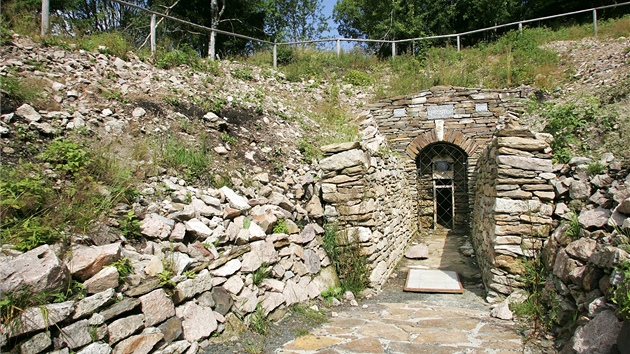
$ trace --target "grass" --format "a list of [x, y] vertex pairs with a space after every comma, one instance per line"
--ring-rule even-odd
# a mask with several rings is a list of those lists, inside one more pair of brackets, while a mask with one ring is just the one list
[[209, 146], [205, 145], [207, 139], [199, 138], [203, 145], [199, 146], [191, 142], [182, 142], [182, 140], [173, 136], [169, 136], [158, 143], [157, 151], [158, 153], [158, 161], [167, 168], [171, 168], [178, 172], [183, 177], [188, 180], [196, 180], [203, 179], [211, 171], [208, 171], [209, 166], [212, 162], [211, 154], [211, 150]]
[[271, 267], [270, 267], [265, 263], [263, 263], [257, 270], [252, 273], [252, 283], [257, 286], [259, 286], [264, 280], [268, 278], [271, 273]]
[[265, 316], [264, 311], [262, 307], [262, 303], [258, 303], [255, 311], [250, 315], [249, 320], [249, 328], [253, 331], [261, 335], [266, 335], [269, 331], [270, 320]]
[[48, 102], [48, 96], [42, 88], [45, 86], [41, 79], [37, 78], [22, 78], [14, 76], [2, 76], [0, 79], [0, 88], [7, 93], [7, 97], [3, 99], [2, 113], [14, 110], [23, 104], [28, 103], [36, 108], [44, 108]]
[[[35, 159], [35, 163], [21, 162], [12, 166], [3, 166], [0, 176], [0, 192], [1, 206], [0, 219], [2, 242], [10, 244], [17, 249], [25, 251], [60, 239], [68, 232], [89, 233], [91, 226], [108, 212], [115, 205], [121, 202], [130, 202], [135, 196], [130, 167], [123, 165], [112, 157], [107, 147], [88, 148], [79, 141], [60, 139], [49, 143]], [[46, 162], [56, 175], [55, 179], [42, 167]], [[59, 188], [56, 179], [63, 177], [63, 188]]]

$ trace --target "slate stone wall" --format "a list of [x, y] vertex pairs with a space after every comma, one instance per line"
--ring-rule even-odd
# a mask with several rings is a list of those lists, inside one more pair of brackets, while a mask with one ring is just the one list
[[[433, 193], [424, 193], [415, 189], [424, 184], [416, 181], [416, 159], [423, 148], [438, 142], [450, 143], [464, 150], [468, 157], [467, 166], [469, 211], [473, 207], [476, 169], [479, 156], [491, 141], [497, 129], [502, 127], [521, 113], [524, 100], [532, 91], [528, 89], [498, 90], [475, 89], [456, 87], [434, 87], [411, 95], [382, 100], [367, 107], [377, 124], [380, 132], [385, 135], [392, 149], [400, 154], [405, 165], [405, 170], [410, 178], [410, 185], [415, 187], [406, 192], [413, 194], [420, 205], [432, 204]], [[418, 215], [421, 227], [432, 227], [432, 215]], [[458, 219], [468, 219], [467, 212]]]
[[552, 166], [549, 144], [551, 136], [547, 134], [536, 134], [524, 129], [506, 129], [500, 131], [479, 159], [478, 177], [475, 192], [471, 235], [484, 282], [491, 296], [509, 295], [516, 288], [523, 286], [520, 276], [524, 273], [523, 260], [527, 258], [539, 257], [543, 245], [550, 233], [552, 226], [553, 200], [555, 196], [552, 182], [555, 178]]
[[405, 248], [418, 229], [415, 215], [417, 206], [415, 198], [407, 192], [415, 187], [410, 183], [413, 179], [405, 169], [401, 158], [380, 145], [385, 139], [376, 133], [375, 125], [370, 125], [371, 121], [363, 132], [364, 139], [361, 143], [337, 144], [321, 148], [328, 156], [320, 161], [322, 200], [327, 221], [337, 223], [341, 234], [346, 236], [350, 242], [358, 242], [367, 258], [369, 277], [369, 287], [377, 291], [385, 282], [403, 255]]

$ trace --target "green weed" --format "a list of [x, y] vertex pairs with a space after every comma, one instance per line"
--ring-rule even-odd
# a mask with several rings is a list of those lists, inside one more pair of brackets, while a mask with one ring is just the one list
[[575, 240], [579, 238], [580, 236], [581, 231], [581, 227], [578, 214], [574, 213], [571, 213], [573, 214], [569, 215], [569, 220], [567, 229], [565, 232], [571, 239]]
[[630, 320], [630, 261], [626, 260], [618, 266], [615, 270], [621, 275], [622, 279], [620, 284], [615, 288], [613, 293], [612, 300], [619, 308], [618, 313], [627, 320]]
[[587, 172], [591, 175], [597, 175], [602, 173], [606, 171], [606, 166], [601, 163], [602, 162], [596, 161], [591, 163], [590, 163], [587, 168]]
[[234, 146], [238, 143], [238, 139], [235, 137], [227, 133], [222, 133], [220, 136], [221, 140], [226, 143], [232, 146]]
[[202, 60], [194, 49], [186, 43], [179, 48], [169, 51], [159, 51], [156, 55], [156, 67], [163, 69], [168, 69], [182, 65], [188, 65], [194, 68], [198, 68], [202, 67]]
[[321, 151], [312, 144], [311, 141], [305, 138], [300, 138], [298, 141], [298, 149], [302, 154], [304, 161], [310, 164], [311, 163], [322, 155]]
[[272, 229], [272, 233], [275, 234], [287, 234], [288, 232], [288, 227], [287, 227], [285, 219], [278, 219], [276, 222], [276, 223]]
[[267, 279], [271, 273], [271, 267], [270, 267], [265, 263], [263, 263], [256, 271], [252, 273], [252, 283], [257, 286], [261, 284], [263, 280]]
[[261, 335], [266, 335], [269, 330], [269, 320], [264, 314], [264, 310], [261, 303], [258, 303], [255, 311], [250, 315], [249, 322], [249, 328], [253, 331]]
[[119, 222], [122, 236], [126, 237], [131, 239], [139, 237], [141, 235], [140, 228], [141, 223], [136, 217], [134, 210], [129, 210], [131, 211], [127, 212]]
[[180, 139], [171, 136], [165, 139], [159, 147], [159, 162], [168, 168], [172, 168], [179, 172], [185, 179], [198, 179], [205, 175], [212, 160], [210, 154], [209, 146], [198, 146], [191, 144], [182, 143]]
[[79, 46], [83, 49], [89, 51], [93, 51], [97, 50], [101, 53], [118, 57], [124, 60], [128, 59], [127, 53], [133, 49], [133, 48], [128, 40], [121, 33], [115, 32], [103, 32], [79, 38]]
[[307, 306], [303, 304], [293, 304], [290, 308], [290, 312], [301, 320], [301, 322], [306, 323], [307, 325], [312, 327], [320, 325], [327, 322], [328, 319], [324, 311], [320, 309], [315, 309], [311, 307]]
[[3, 97], [2, 107], [1, 109], [2, 113], [7, 113], [13, 111], [26, 102], [36, 108], [46, 108], [49, 102], [48, 96], [44, 90], [45, 84], [38, 78], [31, 77], [27, 78], [21, 78], [13, 76], [0, 76], [0, 88], [6, 93], [6, 97]]
[[323, 246], [331, 260], [331, 262], [335, 268], [340, 279], [341, 287], [344, 291], [350, 291], [357, 295], [369, 285], [366, 257], [362, 255], [360, 245], [352, 240], [348, 240], [348, 236], [344, 233], [338, 231], [338, 225], [329, 223], [324, 226]]
[[525, 284], [525, 289], [528, 293], [528, 298], [523, 303], [514, 303], [510, 305], [511, 310], [518, 316], [527, 318], [532, 321], [534, 333], [543, 330], [548, 329], [556, 316], [551, 299], [546, 293], [545, 283], [547, 275], [546, 271], [540, 257], [536, 257], [522, 262], [524, 270], [521, 280]]
[[123, 282], [126, 276], [133, 273], [133, 267], [130, 259], [126, 257], [123, 257], [112, 263], [108, 266], [114, 267], [118, 271], [119, 277], [119, 283]]
[[232, 76], [238, 79], [246, 81], [252, 81], [254, 78], [254, 74], [252, 69], [247, 67], [245, 68], [237, 68], [231, 71]]
[[357, 86], [370, 86], [373, 82], [372, 78], [365, 72], [357, 70], [352, 69], [345, 74], [343, 78], [343, 82]]

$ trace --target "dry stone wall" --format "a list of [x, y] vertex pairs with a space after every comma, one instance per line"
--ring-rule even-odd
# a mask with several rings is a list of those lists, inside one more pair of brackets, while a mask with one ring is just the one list
[[[402, 96], [380, 101], [367, 107], [378, 125], [379, 131], [386, 136], [393, 150], [402, 155], [410, 185], [414, 187], [407, 191], [417, 197], [419, 205], [431, 205], [433, 193], [417, 189], [423, 185], [420, 180], [416, 184], [416, 160], [419, 154], [425, 147], [438, 142], [450, 143], [462, 149], [467, 155], [467, 172], [469, 197], [458, 200], [468, 200], [471, 207], [474, 202], [473, 194], [476, 177], [476, 168], [479, 155], [491, 141], [495, 131], [522, 111], [523, 99], [529, 96], [531, 89], [496, 90], [476, 89], [457, 87], [434, 87], [429, 90], [406, 96]], [[430, 208], [419, 208], [419, 221], [422, 227], [432, 226], [433, 218]], [[464, 229], [468, 227], [468, 212], [458, 217]]]
[[553, 201], [555, 194], [552, 182], [555, 178], [552, 164], [549, 144], [551, 136], [547, 134], [536, 134], [524, 129], [505, 129], [500, 131], [479, 159], [478, 177], [475, 192], [475, 202], [472, 220], [472, 238], [482, 273], [483, 279], [491, 297], [508, 295], [524, 284], [520, 278], [524, 271], [522, 262], [526, 258], [539, 257], [542, 247], [552, 228]]
[[414, 188], [409, 181], [414, 179], [405, 172], [403, 161], [397, 155], [387, 151], [383, 136], [377, 132], [374, 121], [365, 116], [362, 143], [337, 144], [321, 147], [328, 156], [320, 161], [322, 198], [324, 207], [324, 213], [328, 221], [337, 223], [341, 234], [346, 236], [349, 241], [359, 243], [363, 253], [367, 258], [370, 288], [377, 290], [383, 285], [403, 255], [405, 248], [418, 229], [415, 214], [416, 202], [409, 190]]
[[[163, 194], [169, 196], [159, 203], [145, 199], [134, 208], [143, 215], [136, 240], [114, 235], [113, 239], [98, 238], [100, 244], [88, 244], [86, 239], [77, 240], [66, 252], [56, 246], [44, 245], [24, 253], [17, 252], [6, 246], [0, 251], [0, 294], [19, 294], [23, 292], [65, 292], [71, 279], [82, 282], [86, 293], [84, 298], [29, 308], [12, 320], [0, 324], [0, 351], [28, 353], [148, 353], [195, 353], [209, 344], [208, 337], [248, 323], [252, 316], [267, 316], [275, 312], [280, 314], [293, 304], [307, 302], [338, 283], [334, 268], [321, 244], [322, 226], [312, 220], [322, 216], [309, 194], [315, 189], [312, 173], [304, 171], [303, 176], [291, 185], [304, 197], [297, 200], [286, 190], [270, 184], [268, 176], [262, 173], [255, 177], [255, 187], [194, 188], [173, 177], [156, 180], [141, 191], [146, 195]], [[130, 274], [124, 275], [113, 264], [127, 260]], [[126, 207], [117, 211], [126, 214]]]
[[[553, 180], [556, 207], [553, 216], [557, 226], [545, 244], [542, 254], [543, 263], [549, 273], [544, 290], [554, 299], [553, 304], [557, 316], [553, 324], [557, 329], [558, 337], [565, 342], [562, 353], [606, 353], [615, 352], [615, 343], [620, 353], [629, 351], [630, 326], [617, 315], [618, 306], [611, 300], [614, 290], [624, 279], [619, 267], [623, 262], [630, 262], [630, 176], [628, 168], [610, 154], [604, 154], [599, 160], [579, 157], [573, 158], [568, 164], [557, 166], [557, 179]], [[590, 166], [600, 166], [596, 170]]]

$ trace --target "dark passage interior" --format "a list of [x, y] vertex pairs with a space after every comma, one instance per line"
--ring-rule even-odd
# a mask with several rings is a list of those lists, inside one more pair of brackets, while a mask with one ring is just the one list
[[456, 230], [466, 230], [469, 213], [467, 179], [467, 154], [457, 146], [447, 143], [440, 142], [428, 146], [419, 153], [417, 158], [418, 186], [419, 221], [422, 228], [431, 228], [435, 229], [442, 228]]

